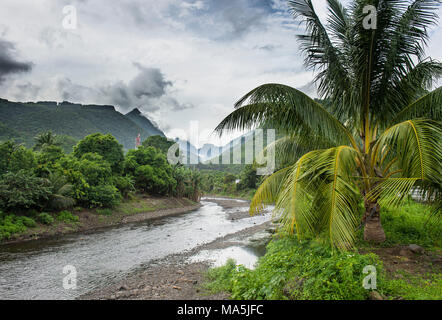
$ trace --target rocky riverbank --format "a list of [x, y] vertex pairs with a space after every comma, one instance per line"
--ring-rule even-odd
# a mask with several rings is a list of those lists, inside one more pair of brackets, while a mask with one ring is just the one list
[[[229, 299], [229, 295], [224, 293], [212, 294], [206, 290], [203, 285], [206, 279], [206, 273], [211, 265], [208, 261], [199, 261], [193, 262], [191, 258], [203, 251], [213, 251], [243, 245], [245, 241], [257, 234], [267, 232], [269, 238], [262, 240], [268, 242], [274, 230], [274, 226], [271, 221], [268, 221], [217, 239], [209, 243], [201, 245], [189, 251], [169, 256], [163, 259], [150, 263], [147, 267], [132, 274], [122, 281], [96, 291], [84, 295], [79, 299], [120, 300], [193, 300]], [[245, 201], [229, 200], [213, 198], [205, 198], [204, 201], [214, 202], [223, 207], [229, 219], [243, 219], [248, 217], [248, 207], [249, 203]]]
[[83, 232], [92, 232], [98, 229], [129, 223], [145, 221], [182, 214], [198, 209], [202, 205], [184, 198], [162, 197], [153, 197], [146, 195], [138, 195], [134, 199], [125, 202], [113, 209], [90, 209], [78, 208], [73, 210], [73, 215], [78, 217], [78, 221], [56, 221], [51, 225], [46, 225], [38, 223], [36, 227], [30, 228], [23, 233], [14, 235], [11, 239], [0, 241], [0, 244], [8, 244], [35, 240], [40, 239], [54, 238], [68, 234]]

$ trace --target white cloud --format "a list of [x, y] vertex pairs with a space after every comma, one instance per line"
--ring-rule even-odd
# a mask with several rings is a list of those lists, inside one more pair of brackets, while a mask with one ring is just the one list
[[[34, 65], [32, 71], [10, 79], [0, 87], [0, 94], [3, 98], [30, 100], [61, 100], [67, 98], [85, 103], [113, 104], [125, 111], [132, 107], [139, 107], [171, 134], [173, 128], [187, 130], [191, 120], [200, 120], [200, 127], [212, 130], [233, 108], [234, 102], [251, 89], [265, 82], [278, 82], [311, 90], [310, 82], [314, 75], [304, 70], [295, 37], [296, 27], [287, 11], [286, 0], [238, 0], [234, 1], [208, 0], [136, 0], [112, 2], [101, 0], [2, 0], [0, 14], [0, 33], [3, 38], [13, 43], [20, 54], [20, 61], [32, 61]], [[62, 29], [63, 5], [75, 5], [78, 16], [78, 28], [74, 30]], [[435, 58], [441, 58], [442, 33], [439, 28], [433, 35], [428, 53]], [[315, 5], [321, 17], [326, 15], [325, 0], [314, 0]]]

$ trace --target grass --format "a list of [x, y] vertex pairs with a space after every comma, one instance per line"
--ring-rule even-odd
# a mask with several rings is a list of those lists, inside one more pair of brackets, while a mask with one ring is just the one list
[[425, 275], [424, 277], [413, 275], [403, 272], [403, 278], [399, 279], [389, 279], [385, 284], [383, 291], [390, 299], [421, 300], [442, 300], [442, 274], [438, 273]]
[[76, 223], [79, 222], [79, 218], [78, 216], [73, 214], [70, 211], [64, 210], [57, 213], [56, 220], [60, 222], [72, 223]]
[[[417, 244], [431, 250], [441, 247], [442, 229], [442, 221], [430, 221], [429, 217], [432, 210], [432, 207], [409, 200], [401, 206], [397, 208], [385, 208], [381, 209], [381, 220], [386, 236], [386, 241], [379, 246], [384, 247], [389, 247], [399, 245]], [[363, 231], [359, 230], [358, 237], [357, 246], [367, 246], [367, 243], [363, 241]]]
[[103, 208], [101, 209], [96, 209], [96, 213], [100, 215], [109, 216], [111, 216], [113, 214], [113, 210], [109, 208]]
[[230, 292], [233, 299], [246, 300], [264, 299], [268, 300], [281, 299], [320, 300], [367, 299], [370, 292], [361, 285], [365, 275], [361, 272], [366, 265], [373, 265], [378, 269], [382, 269], [382, 264], [375, 254], [361, 255], [355, 252], [333, 252], [331, 248], [320, 243], [312, 241], [299, 242], [294, 237], [284, 237], [269, 244], [267, 254], [260, 259], [255, 270], [250, 270], [242, 266], [236, 267], [232, 261], [219, 269], [210, 270], [208, 274], [209, 282], [206, 287], [213, 292], [218, 290]]
[[[442, 300], [442, 274], [434, 268], [424, 274], [411, 274], [399, 269], [394, 275], [385, 269], [381, 260], [376, 254], [370, 252], [370, 245], [362, 241], [362, 230], [358, 234], [357, 247], [364, 247], [366, 254], [361, 254], [356, 251], [341, 252], [333, 251], [326, 242], [318, 240], [299, 241], [293, 236], [281, 236], [275, 239], [268, 245], [266, 255], [260, 258], [255, 269], [250, 270], [242, 266], [237, 266], [233, 260], [229, 260], [225, 266], [208, 270], [205, 288], [210, 292], [229, 292], [232, 299], [259, 299], [354, 300], [368, 299], [370, 291], [363, 288], [362, 283], [364, 277], [363, 268], [368, 265], [375, 265], [377, 273], [377, 291], [387, 299], [435, 299]], [[382, 221], [388, 240], [378, 248], [400, 245], [417, 244], [431, 251], [440, 251], [441, 223], [428, 223], [429, 206], [410, 201], [398, 209], [382, 209]]]
[[25, 232], [29, 227], [35, 226], [35, 222], [32, 218], [15, 216], [16, 215], [5, 215], [7, 216], [0, 215], [0, 240], [5, 239], [10, 239], [14, 234], [19, 233]]

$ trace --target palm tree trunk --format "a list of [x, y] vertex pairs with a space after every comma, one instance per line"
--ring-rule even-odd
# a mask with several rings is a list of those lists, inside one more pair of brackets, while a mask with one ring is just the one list
[[380, 207], [378, 203], [374, 202], [365, 202], [365, 209], [364, 220], [365, 224], [364, 231], [364, 240], [369, 242], [380, 243], [385, 241], [386, 239], [385, 233], [381, 224], [380, 213]]

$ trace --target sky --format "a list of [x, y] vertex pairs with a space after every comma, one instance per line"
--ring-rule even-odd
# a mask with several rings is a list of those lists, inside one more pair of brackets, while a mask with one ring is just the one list
[[[124, 114], [137, 107], [151, 119], [172, 139], [189, 131], [191, 123], [197, 121], [201, 136], [198, 144], [211, 141], [220, 144], [213, 135], [209, 135], [220, 121], [232, 111], [235, 101], [256, 86], [266, 83], [283, 83], [297, 88], [314, 97], [317, 93], [312, 83], [313, 73], [304, 69], [295, 36], [303, 31], [290, 15], [285, 0], [121, 0], [117, 1], [95, 0], [2, 0], [0, 4], [0, 97], [15, 101], [68, 101], [89, 104], [111, 104]], [[442, 62], [442, 25], [430, 30], [431, 37], [427, 54]], [[326, 16], [326, 0], [313, 0], [321, 19]], [[73, 7], [76, 13], [76, 24], [70, 19]], [[224, 142], [233, 137], [225, 135]]]

